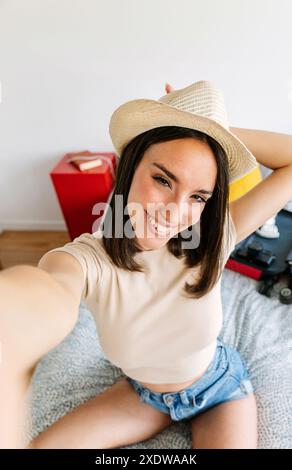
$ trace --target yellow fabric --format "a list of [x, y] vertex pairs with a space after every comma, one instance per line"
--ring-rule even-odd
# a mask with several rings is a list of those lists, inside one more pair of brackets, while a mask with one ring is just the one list
[[246, 175], [244, 176], [240, 179], [231, 183], [230, 184], [230, 188], [229, 202], [231, 202], [239, 198], [249, 191], [260, 182], [262, 181], [262, 177], [260, 169], [260, 168], [259, 164], [256, 168]]

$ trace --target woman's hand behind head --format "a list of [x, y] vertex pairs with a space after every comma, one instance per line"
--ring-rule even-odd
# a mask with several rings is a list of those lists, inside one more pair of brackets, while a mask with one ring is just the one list
[[168, 83], [165, 84], [165, 89], [167, 93], [173, 92], [174, 90], [172, 86]]

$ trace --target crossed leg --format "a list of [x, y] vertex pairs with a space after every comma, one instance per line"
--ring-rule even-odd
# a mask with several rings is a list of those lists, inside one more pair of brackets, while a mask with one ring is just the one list
[[215, 406], [205, 411], [191, 419], [192, 439], [192, 448], [197, 449], [210, 449], [257, 448], [257, 412], [256, 401], [254, 393], [250, 393], [242, 398], [225, 402]]

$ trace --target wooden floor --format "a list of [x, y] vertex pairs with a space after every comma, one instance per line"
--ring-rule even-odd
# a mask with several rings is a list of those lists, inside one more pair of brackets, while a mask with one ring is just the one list
[[52, 231], [11, 231], [7, 230], [2, 232], [0, 235], [0, 269], [4, 269], [19, 264], [27, 264], [36, 266], [41, 256], [51, 249], [62, 246], [71, 240], [69, 236], [68, 232]]

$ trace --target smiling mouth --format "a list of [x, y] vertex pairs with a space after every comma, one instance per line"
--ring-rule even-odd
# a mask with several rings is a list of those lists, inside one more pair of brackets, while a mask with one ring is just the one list
[[145, 209], [146, 216], [149, 223], [156, 233], [163, 236], [167, 236], [173, 231], [175, 227], [173, 226], [168, 226], [162, 225], [156, 222], [154, 218], [150, 216], [146, 210]]

